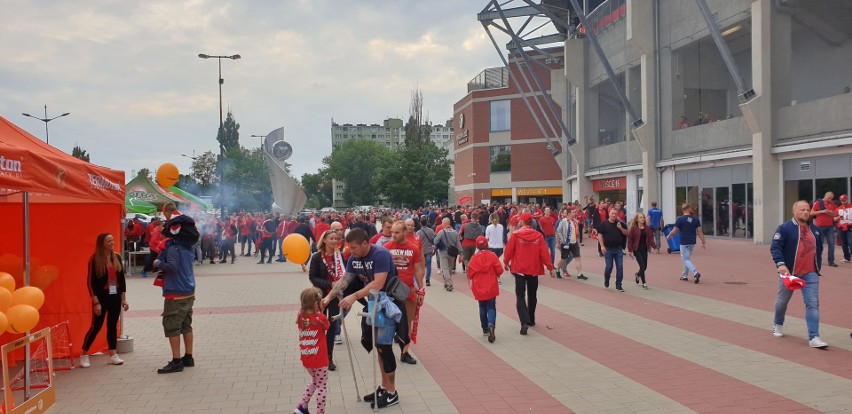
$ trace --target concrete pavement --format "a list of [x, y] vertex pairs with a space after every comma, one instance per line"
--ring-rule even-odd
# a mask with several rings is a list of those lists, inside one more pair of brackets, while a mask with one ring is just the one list
[[[707, 251], [698, 251], [693, 257], [702, 274], [701, 284], [681, 282], [679, 255], [651, 255], [647, 291], [632, 283], [635, 262], [626, 259], [625, 294], [602, 287], [603, 262], [589, 242], [582, 248], [584, 272], [591, 280], [541, 278], [537, 322], [528, 336], [519, 336], [512, 277], [506, 272], [498, 301], [497, 341], [490, 345], [479, 331], [478, 308], [460, 271], [455, 276], [455, 292], [445, 292], [433, 263], [434, 286], [428, 288], [418, 343], [412, 347], [418, 365], [398, 365], [397, 378], [401, 404], [381, 411], [408, 413], [504, 413], [809, 412], [852, 412], [852, 302], [852, 264], [826, 269], [821, 284], [821, 337], [832, 346], [825, 351], [808, 348], [800, 293], [791, 300], [783, 339], [771, 335], [772, 311], [777, 281], [767, 247], [744, 242], [709, 238]], [[198, 288], [194, 319], [196, 367], [175, 374], [159, 375], [155, 372], [170, 358], [160, 322], [161, 296], [151, 279], [134, 276], [127, 283], [131, 311], [126, 314], [125, 331], [135, 338], [135, 351], [124, 355], [124, 366], [108, 366], [104, 355], [93, 356], [91, 368], [58, 372], [56, 413], [291, 413], [309, 379], [299, 360], [295, 322], [299, 292], [309, 284], [306, 273], [290, 263], [256, 264], [257, 258], [241, 258], [235, 263], [196, 266]], [[334, 350], [338, 371], [330, 374], [328, 413], [369, 413], [369, 405], [357, 401], [347, 350], [341, 345]], [[352, 336], [361, 395], [372, 387], [372, 359], [357, 343], [360, 332], [356, 318], [349, 317], [346, 324]]]

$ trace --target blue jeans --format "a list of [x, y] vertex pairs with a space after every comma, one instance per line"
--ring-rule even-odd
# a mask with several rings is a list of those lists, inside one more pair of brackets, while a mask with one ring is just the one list
[[425, 275], [425, 282], [429, 282], [431, 278], [431, 266], [432, 258], [433, 254], [426, 254], [424, 255]]
[[545, 241], [549, 251], [552, 262], [552, 265], [555, 264], [555, 257], [556, 237], [554, 236], [545, 236]]
[[488, 331], [489, 326], [496, 326], [496, 298], [491, 298], [493, 299], [482, 301], [478, 301], [479, 305], [480, 318], [482, 330], [484, 333]]
[[845, 260], [848, 261], [852, 260], [852, 250], [850, 250], [850, 246], [852, 246], [852, 230], [845, 230], [847, 231], [840, 230], [840, 237], [842, 248], [843, 255]]
[[691, 260], [691, 255], [696, 245], [693, 244], [689, 245], [680, 245], [680, 255], [684, 265], [682, 272], [682, 277], [687, 277], [690, 271], [694, 275], [699, 273], [695, 266]]
[[[836, 241], [835, 236], [835, 227], [831, 226], [824, 227], [817, 227], [820, 231], [823, 242], [827, 244], [828, 256], [828, 263], [835, 263], [835, 258], [834, 253]], [[821, 254], [817, 256], [817, 262], [821, 264], [822, 262], [822, 256]]]
[[662, 229], [659, 227], [652, 227], [653, 232], [655, 240], [655, 243], [657, 247], [656, 250], [659, 252], [661, 248], [661, 241]]
[[[819, 300], [818, 296], [819, 288], [819, 277], [817, 273], [813, 272], [803, 275], [795, 275], [805, 280], [805, 287], [801, 289], [803, 300], [806, 308], [805, 319], [808, 331], [809, 340], [819, 335]], [[783, 326], [788, 303], [794, 292], [785, 287], [782, 278], [778, 279], [778, 294], [775, 305], [774, 324]]]
[[623, 272], [623, 258], [624, 254], [622, 249], [619, 247], [615, 248], [607, 248], [605, 255], [605, 268], [604, 277], [607, 284], [609, 283], [613, 267], [613, 262], [615, 262], [616, 272], [616, 288], [622, 288]]

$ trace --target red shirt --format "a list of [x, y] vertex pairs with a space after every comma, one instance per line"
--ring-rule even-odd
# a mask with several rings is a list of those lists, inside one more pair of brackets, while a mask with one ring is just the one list
[[555, 236], [555, 228], [556, 220], [551, 216], [547, 216], [545, 215], [538, 219], [538, 222], [545, 237], [546, 236]]
[[804, 275], [812, 272], [816, 272], [816, 263], [815, 259], [816, 251], [816, 243], [815, 238], [808, 225], [799, 225], [799, 239], [795, 262], [794, 269], [790, 269], [794, 275]]
[[[814, 225], [820, 227], [828, 227], [834, 225], [833, 216], [826, 213], [820, 213], [814, 217]], [[825, 209], [833, 212], [837, 207], [836, 203], [832, 200], [833, 201], [823, 201]], [[817, 200], [814, 204], [812, 208], [813, 211], [817, 211], [824, 210], [820, 206], [820, 200]]]
[[407, 285], [412, 288], [409, 300], [415, 292], [414, 291], [415, 265], [423, 260], [422, 256], [417, 246], [409, 241], [403, 244], [398, 243], [395, 241], [391, 241], [383, 245], [392, 255], [394, 265], [396, 266], [399, 278]]
[[326, 340], [326, 332], [330, 325], [326, 316], [321, 313], [315, 313], [307, 315], [299, 314], [296, 321], [299, 334], [299, 343], [302, 363], [305, 368], [319, 368], [328, 366], [329, 361], [328, 356]]

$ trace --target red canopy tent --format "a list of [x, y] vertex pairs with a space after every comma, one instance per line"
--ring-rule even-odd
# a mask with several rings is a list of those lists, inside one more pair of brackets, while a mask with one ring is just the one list
[[[80, 354], [83, 338], [91, 323], [92, 309], [87, 287], [87, 262], [93, 252], [97, 234], [108, 232], [120, 241], [125, 195], [124, 172], [100, 167], [73, 157], [39, 140], [0, 116], [0, 227], [3, 235], [0, 239], [0, 271], [13, 274], [19, 287], [27, 284], [39, 287], [44, 291], [46, 300], [40, 311], [40, 321], [33, 331], [68, 320], [72, 352], [75, 356]], [[91, 352], [107, 348], [103, 331], [92, 347]], [[2, 334], [0, 344], [16, 339], [20, 335]]]

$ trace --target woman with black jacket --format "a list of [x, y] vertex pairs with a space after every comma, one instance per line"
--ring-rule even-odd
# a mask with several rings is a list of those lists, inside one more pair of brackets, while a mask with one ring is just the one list
[[[312, 285], [322, 290], [324, 297], [330, 292], [332, 285], [342, 277], [345, 271], [346, 263], [340, 248], [341, 235], [333, 230], [328, 230], [321, 235], [317, 243], [317, 252], [313, 253], [309, 260], [309, 278]], [[331, 321], [331, 318], [339, 313], [339, 298], [334, 298], [325, 309], [325, 313], [331, 323], [326, 333], [326, 337], [329, 362], [328, 369], [332, 371], [336, 370], [336, 366], [332, 360], [336, 329], [340, 321]]]
[[85, 337], [82, 348], [83, 352], [80, 359], [80, 366], [87, 369], [90, 365], [89, 358], [89, 349], [103, 325], [105, 318], [107, 323], [107, 339], [110, 357], [108, 362], [113, 365], [121, 365], [124, 361], [116, 354], [117, 340], [117, 329], [121, 309], [128, 310], [129, 308], [125, 297], [126, 287], [125, 275], [122, 265], [121, 256], [114, 251], [114, 237], [108, 233], [103, 233], [97, 236], [95, 250], [88, 263], [88, 290], [92, 303], [92, 324]]

